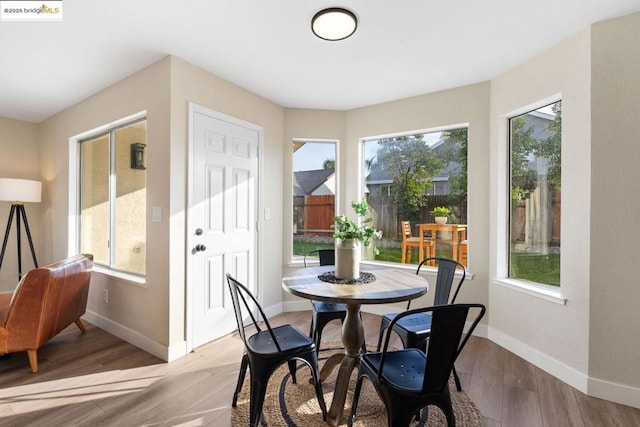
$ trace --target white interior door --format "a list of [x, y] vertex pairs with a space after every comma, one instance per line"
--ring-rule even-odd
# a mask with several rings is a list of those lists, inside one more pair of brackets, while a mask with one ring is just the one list
[[257, 251], [257, 230], [258, 146], [260, 135], [259, 129], [241, 121], [203, 109], [195, 109], [192, 113], [192, 171], [189, 231], [191, 265], [190, 272], [192, 327], [192, 349], [231, 332], [237, 327], [225, 275], [229, 273], [255, 292], [256, 286]]

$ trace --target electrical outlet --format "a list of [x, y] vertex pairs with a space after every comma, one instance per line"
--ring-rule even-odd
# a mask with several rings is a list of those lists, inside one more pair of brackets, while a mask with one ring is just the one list
[[103, 302], [108, 305], [109, 301], [108, 289], [103, 289]]

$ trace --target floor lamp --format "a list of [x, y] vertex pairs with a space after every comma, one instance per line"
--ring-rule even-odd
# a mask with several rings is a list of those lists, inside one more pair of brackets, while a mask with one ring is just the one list
[[0, 253], [0, 268], [1, 268], [5, 253], [12, 223], [15, 215], [16, 220], [17, 242], [18, 270], [18, 281], [22, 276], [21, 239], [21, 219], [24, 224], [25, 229], [34, 263], [35, 267], [38, 267], [34, 248], [26, 214], [24, 207], [24, 203], [28, 202], [33, 203], [41, 203], [41, 182], [31, 180], [0, 178], [0, 201], [8, 201], [12, 202], [1, 252]]

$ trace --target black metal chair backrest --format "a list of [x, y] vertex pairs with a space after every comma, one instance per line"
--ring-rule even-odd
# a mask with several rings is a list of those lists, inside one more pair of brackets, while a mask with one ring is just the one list
[[[271, 327], [263, 310], [257, 300], [249, 290], [243, 285], [229, 274], [226, 274], [227, 280], [229, 286], [238, 328], [238, 332], [246, 347], [246, 339], [245, 328], [252, 325], [256, 328], [256, 333], [262, 331], [259, 325], [260, 321], [264, 323], [278, 351], [282, 351], [277, 339]], [[245, 325], [243, 314], [243, 307], [251, 319], [250, 325]], [[257, 319], [250, 305], [250, 302], [254, 303], [259, 319]]]
[[[439, 257], [432, 257], [422, 260], [417, 269], [416, 274], [419, 274], [422, 266], [428, 263], [437, 262], [437, 273], [434, 300], [434, 305], [454, 303], [457, 297], [466, 276], [466, 269], [464, 265], [452, 259]], [[457, 269], [461, 270], [460, 279], [456, 287], [453, 297], [449, 300], [452, 287]], [[410, 301], [406, 308], [410, 309]]]
[[313, 254], [317, 253], [319, 261], [319, 266], [330, 265], [335, 265], [335, 249], [316, 249], [309, 252], [305, 254], [304, 259], [304, 267], [307, 268], [307, 257]]
[[[427, 349], [422, 389], [423, 393], [439, 391], [448, 385], [448, 381], [456, 359], [466, 344], [475, 328], [486, 312], [485, 305], [474, 303], [470, 304], [455, 304], [441, 305], [411, 310], [398, 314], [393, 320], [388, 328], [382, 352], [378, 374], [380, 380], [383, 371], [391, 332], [395, 323], [403, 317], [417, 313], [426, 312], [432, 312], [432, 320], [430, 337]], [[463, 340], [461, 338], [470, 309], [478, 309], [478, 313], [467, 331]]]

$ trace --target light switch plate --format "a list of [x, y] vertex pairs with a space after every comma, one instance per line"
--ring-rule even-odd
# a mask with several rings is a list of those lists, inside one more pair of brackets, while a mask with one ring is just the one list
[[161, 207], [159, 206], [154, 206], [152, 209], [152, 222], [161, 222], [162, 212]]

